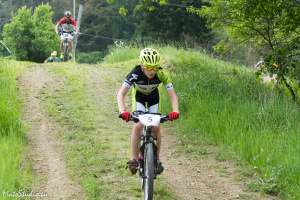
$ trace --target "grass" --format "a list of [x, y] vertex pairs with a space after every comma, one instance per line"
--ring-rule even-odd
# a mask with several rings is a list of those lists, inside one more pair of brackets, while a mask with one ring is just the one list
[[[70, 170], [72, 175], [81, 185], [85, 191], [88, 199], [103, 199], [107, 200], [126, 199], [141, 199], [141, 193], [137, 176], [131, 176], [125, 167], [129, 154], [129, 138], [130, 128], [123, 123], [118, 119], [116, 110], [115, 89], [119, 86], [124, 69], [110, 66], [110, 67], [101, 66], [101, 70], [94, 66], [80, 65], [65, 65], [57, 64], [49, 67], [51, 73], [58, 77], [58, 86], [45, 89], [43, 96], [44, 103], [48, 110], [50, 116], [54, 118], [62, 127], [59, 131], [65, 148], [65, 154], [67, 166]], [[156, 198], [165, 200], [176, 199], [171, 194], [163, 181], [157, 181], [156, 190]]]
[[[279, 91], [271, 91], [269, 87], [260, 83], [255, 77], [253, 73], [247, 69], [239, 66], [234, 66], [228, 63], [214, 60], [207, 56], [199, 53], [178, 51], [178, 55], [172, 59], [172, 63], [176, 66], [174, 71], [176, 88], [179, 92], [183, 117], [177, 128], [184, 130], [184, 134], [192, 138], [196, 136], [207, 138], [211, 143], [219, 145], [224, 144], [238, 155], [243, 160], [252, 166], [260, 177], [259, 188], [265, 192], [271, 194], [278, 194], [287, 199], [300, 199], [300, 173], [299, 169], [300, 159], [299, 155], [300, 149], [300, 117], [299, 108], [284, 95]], [[187, 66], [190, 70], [186, 70]]]
[[1, 199], [17, 199], [17, 197], [9, 197], [9, 194], [16, 192], [29, 190], [31, 183], [31, 174], [29, 168], [29, 163], [24, 163], [23, 152], [25, 150], [26, 142], [24, 135], [24, 129], [21, 122], [21, 105], [17, 95], [17, 87], [16, 78], [25, 68], [28, 63], [15, 62], [2, 59], [0, 61], [0, 111], [0, 183], [0, 195]]
[[[255, 77], [254, 72], [244, 67], [216, 60], [200, 52], [193, 50], [185, 50], [172, 47], [154, 46], [159, 49], [163, 58], [164, 66], [171, 71], [175, 86], [180, 102], [181, 119], [175, 123], [179, 139], [188, 154], [206, 154], [205, 144], [217, 146], [226, 152], [218, 154], [218, 160], [234, 159], [239, 163], [246, 163], [247, 170], [246, 175], [259, 177], [256, 182], [250, 182], [249, 187], [269, 194], [278, 195], [284, 199], [293, 200], [300, 200], [300, 122], [300, 116], [299, 107], [290, 100], [282, 89], [274, 89], [269, 85], [261, 84]], [[52, 87], [44, 88], [43, 99], [49, 113], [62, 126], [59, 130], [65, 149], [65, 155], [68, 168], [73, 178], [82, 185], [89, 199], [141, 199], [141, 194], [137, 178], [130, 176], [124, 167], [129, 155], [129, 138], [130, 126], [126, 126], [117, 119], [117, 110], [115, 93], [125, 75], [138, 62], [137, 58], [140, 48], [135, 47], [113, 48], [110, 54], [104, 58], [104, 63], [98, 66], [67, 64], [53, 64], [49, 69], [58, 79], [57, 85]], [[2, 196], [4, 191], [12, 192], [28, 188], [31, 182], [31, 176], [27, 166], [22, 162], [25, 143], [24, 132], [20, 119], [21, 104], [17, 98], [16, 78], [25, 68], [26, 64], [19, 62], [0, 60], [0, 156], [0, 196], [7, 199], [14, 199]], [[156, 187], [156, 199], [175, 199], [164, 183], [164, 180], [158, 180]], [[163, 112], [170, 111], [167, 99], [163, 98]]]
[[[178, 136], [184, 145], [189, 147], [190, 151], [203, 153], [203, 143], [221, 146], [226, 150], [228, 156], [220, 154], [219, 159], [234, 159], [239, 163], [246, 163], [251, 169], [249, 175], [260, 177], [249, 185], [252, 189], [263, 191], [268, 194], [277, 195], [285, 199], [293, 200], [300, 199], [300, 122], [300, 108], [292, 102], [283, 89], [272, 89], [272, 85], [266, 85], [257, 80], [253, 71], [243, 66], [238, 66], [225, 62], [216, 60], [200, 52], [193, 50], [186, 50], [169, 47], [158, 47], [164, 59], [164, 65], [171, 71], [177, 93], [180, 101], [181, 119], [177, 123]], [[127, 49], [126, 53], [120, 50], [112, 52], [115, 57], [120, 57], [131, 54], [136, 53], [137, 49]], [[165, 112], [171, 110], [165, 97], [163, 105]]]

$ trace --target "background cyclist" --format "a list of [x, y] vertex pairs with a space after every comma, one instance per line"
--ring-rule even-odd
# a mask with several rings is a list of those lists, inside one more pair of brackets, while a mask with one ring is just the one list
[[61, 55], [61, 59], [64, 57], [63, 52], [63, 40], [62, 31], [68, 32], [72, 33], [69, 35], [68, 42], [69, 56], [72, 57], [71, 52], [72, 52], [73, 44], [73, 37], [77, 32], [77, 24], [76, 20], [72, 17], [72, 15], [70, 11], [66, 11], [64, 14], [64, 17], [59, 20], [56, 25], [55, 28], [56, 33], [60, 35], [61, 39], [60, 44]]

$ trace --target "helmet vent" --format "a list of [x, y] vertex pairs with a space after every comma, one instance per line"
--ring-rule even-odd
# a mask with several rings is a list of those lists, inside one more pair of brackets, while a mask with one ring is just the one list
[[155, 58], [153, 54], [152, 57], [152, 64], [155, 64]]
[[145, 57], [147, 62], [151, 62], [151, 60], [150, 56], [147, 56]]
[[142, 64], [147, 65], [158, 66], [160, 61], [160, 56], [158, 51], [154, 49], [150, 48], [147, 48], [143, 49], [140, 53], [140, 60]]

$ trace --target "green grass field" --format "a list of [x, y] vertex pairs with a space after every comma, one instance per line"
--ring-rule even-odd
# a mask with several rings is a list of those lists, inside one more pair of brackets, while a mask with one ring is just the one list
[[31, 177], [28, 163], [24, 162], [23, 153], [26, 143], [24, 135], [24, 129], [21, 122], [21, 110], [20, 101], [18, 101], [16, 79], [17, 75], [20, 74], [28, 63], [24, 63], [5, 60], [0, 60], [0, 131], [0, 199], [19, 199], [8, 195], [17, 192], [29, 190], [31, 181]]
[[[261, 190], [270, 194], [277, 194], [285, 199], [300, 199], [300, 118], [299, 108], [286, 95], [283, 89], [272, 90], [273, 86], [260, 83], [253, 71], [247, 68], [216, 60], [202, 53], [192, 50], [177, 49], [172, 47], [157, 47], [164, 58], [163, 64], [172, 72], [174, 83], [180, 101], [181, 119], [177, 123], [178, 136], [186, 146], [192, 147], [192, 152], [202, 151], [200, 145], [204, 141], [209, 144], [225, 146], [226, 150], [235, 154], [225, 158], [234, 159], [240, 163], [246, 163], [251, 169], [250, 176], [259, 176], [256, 182], [252, 182], [249, 186], [254, 190]], [[127, 48], [114, 50], [106, 59], [112, 62], [126, 61], [132, 59], [132, 53]], [[164, 99], [164, 112], [169, 111], [168, 101]], [[132, 52], [137, 53], [135, 47]]]

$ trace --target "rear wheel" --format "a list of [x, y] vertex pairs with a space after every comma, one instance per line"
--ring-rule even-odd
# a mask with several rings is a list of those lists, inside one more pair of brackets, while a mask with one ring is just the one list
[[148, 143], [145, 148], [144, 165], [144, 173], [143, 182], [144, 196], [144, 200], [152, 200], [153, 198], [154, 179], [154, 154], [153, 143]]

